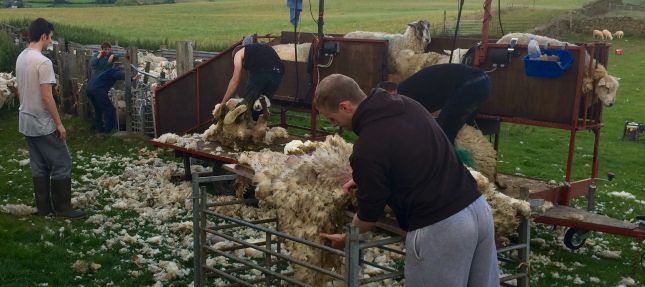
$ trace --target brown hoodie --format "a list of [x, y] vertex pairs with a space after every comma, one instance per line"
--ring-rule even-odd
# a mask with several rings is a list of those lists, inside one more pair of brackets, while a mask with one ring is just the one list
[[383, 215], [385, 204], [389, 205], [394, 211], [401, 228], [410, 231], [438, 222], [458, 212], [466, 207], [481, 195], [477, 188], [475, 181], [461, 161], [439, 126], [426, 109], [414, 100], [398, 95], [393, 96], [381, 89], [377, 89], [360, 104], [352, 120], [352, 129], [360, 137], [355, 145], [350, 161], [353, 171], [353, 179], [357, 184], [358, 218], [364, 221], [375, 222]]

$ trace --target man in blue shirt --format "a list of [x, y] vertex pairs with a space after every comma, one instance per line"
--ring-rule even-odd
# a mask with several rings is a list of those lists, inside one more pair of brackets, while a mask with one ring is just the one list
[[116, 110], [108, 96], [108, 92], [117, 80], [124, 80], [125, 75], [122, 70], [115, 68], [109, 68], [89, 81], [86, 91], [87, 95], [95, 109], [95, 121], [94, 125], [97, 132], [101, 134], [106, 134], [112, 132], [116, 127]]
[[111, 46], [108, 42], [104, 42], [101, 46], [101, 50], [97, 54], [91, 58], [90, 63], [92, 70], [91, 79], [96, 77], [103, 72], [109, 69], [114, 67], [114, 61], [116, 60], [116, 56], [112, 54], [112, 50]]

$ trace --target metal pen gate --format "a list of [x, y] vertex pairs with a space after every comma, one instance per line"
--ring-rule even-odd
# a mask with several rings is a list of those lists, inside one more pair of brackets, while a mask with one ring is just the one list
[[[386, 245], [405, 241], [404, 237], [396, 235], [383, 239], [366, 241], [360, 240], [359, 229], [348, 224], [346, 229], [347, 235], [345, 250], [338, 250], [328, 246], [300, 238], [278, 231], [279, 222], [278, 218], [267, 218], [255, 220], [246, 220], [225, 215], [217, 212], [218, 207], [245, 204], [257, 204], [258, 199], [242, 199], [225, 202], [209, 202], [205, 185], [236, 180], [240, 175], [236, 174], [208, 176], [204, 174], [192, 173], [193, 190], [192, 197], [193, 201], [194, 287], [210, 286], [208, 280], [215, 277], [223, 278], [230, 282], [227, 286], [297, 286], [312, 286], [293, 277], [293, 272], [278, 269], [289, 264], [301, 266], [327, 276], [331, 279], [343, 282], [344, 286], [354, 287], [376, 282], [404, 277], [403, 271], [363, 260], [363, 250], [374, 248], [405, 255], [403, 251], [396, 250]], [[501, 264], [510, 266], [509, 270], [516, 270], [514, 273], [500, 277], [501, 286], [529, 286], [529, 261], [530, 221], [524, 218], [519, 229], [519, 242], [498, 250], [498, 258]], [[286, 241], [303, 244], [343, 258], [345, 263], [341, 273], [319, 267], [293, 257], [282, 252]], [[226, 231], [239, 227], [251, 229], [264, 233], [264, 242], [250, 242], [233, 236]], [[221, 270], [207, 266], [206, 261], [209, 254], [220, 256], [243, 266]], [[235, 245], [229, 248], [217, 249], [206, 245], [208, 233], [232, 241]], [[234, 250], [251, 248], [262, 253], [261, 263], [236, 256]], [[359, 278], [362, 263], [383, 270], [382, 274], [367, 278]], [[262, 274], [261, 278], [249, 280], [240, 278], [239, 274], [250, 273], [253, 269]]]

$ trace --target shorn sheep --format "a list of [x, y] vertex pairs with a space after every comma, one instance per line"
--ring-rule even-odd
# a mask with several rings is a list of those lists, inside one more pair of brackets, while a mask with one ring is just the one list
[[618, 39], [622, 39], [624, 35], [624, 32], [622, 31], [617, 31], [612, 35]]
[[[620, 78], [615, 77], [608, 74], [606, 69], [602, 64], [598, 63], [593, 59], [592, 64], [594, 67], [593, 73], [591, 75], [586, 67], [584, 71], [583, 85], [582, 89], [583, 93], [591, 98], [590, 104], [599, 100], [606, 106], [611, 106], [615, 103], [616, 93], [619, 87], [619, 82]], [[567, 45], [572, 46], [577, 46], [570, 43], [547, 37], [528, 33], [512, 33], [504, 36], [497, 41], [498, 44], [509, 44], [512, 38], [518, 38], [518, 44], [527, 44], [533, 36], [540, 45], [559, 46]], [[586, 52], [585, 63], [588, 64], [591, 59], [590, 55]], [[594, 81], [596, 81], [595, 88], [595, 94], [591, 94], [594, 89]]]
[[390, 59], [389, 64], [390, 73], [395, 73], [396, 71], [394, 60], [397, 54], [402, 50], [407, 49], [412, 51], [416, 54], [424, 53], [427, 45], [431, 42], [430, 27], [430, 23], [425, 20], [421, 20], [409, 24], [404, 34], [392, 34], [381, 32], [373, 32], [357, 31], [348, 33], [343, 37], [348, 38], [371, 39], [388, 40], [388, 54]]
[[593, 39], [599, 39], [604, 40], [604, 33], [603, 35], [602, 31], [598, 30], [593, 30]]
[[[231, 99], [224, 105], [218, 103], [213, 111], [215, 123], [208, 128], [202, 135], [203, 141], [216, 141], [220, 143], [224, 146], [229, 147], [236, 151], [241, 150], [252, 150], [261, 148], [271, 144], [276, 138], [287, 138], [288, 134], [284, 128], [278, 127], [269, 129], [267, 126], [268, 115], [268, 108], [264, 108], [262, 113], [255, 122], [251, 117], [251, 112], [245, 104], [235, 107], [236, 99]], [[263, 96], [257, 101], [265, 101], [264, 105], [268, 106], [268, 99]]]
[[605, 29], [603, 31], [602, 29], [603, 36], [604, 34], [604, 39], [607, 40], [607, 39], [609, 40], [613, 40], [613, 38], [612, 34], [609, 30]]

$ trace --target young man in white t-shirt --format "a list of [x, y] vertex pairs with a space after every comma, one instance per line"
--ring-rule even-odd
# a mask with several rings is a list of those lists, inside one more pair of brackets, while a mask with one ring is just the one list
[[71, 158], [65, 141], [66, 137], [66, 132], [56, 108], [55, 102], [52, 95], [52, 85], [56, 83], [52, 62], [41, 53], [51, 43], [54, 26], [43, 18], [38, 18], [31, 23], [29, 27], [30, 42], [26, 49], [21, 52], [16, 61], [16, 80], [18, 88], [20, 102], [19, 113], [19, 132], [25, 136], [29, 149], [30, 165], [32, 173], [36, 206], [39, 215], [45, 216], [51, 214], [62, 217], [75, 218], [84, 217], [84, 212], [71, 208]]

